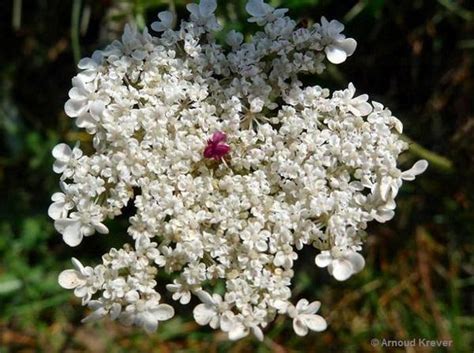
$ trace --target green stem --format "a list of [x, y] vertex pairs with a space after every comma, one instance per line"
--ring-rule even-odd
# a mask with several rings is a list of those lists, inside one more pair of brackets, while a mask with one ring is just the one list
[[432, 166], [441, 170], [445, 172], [450, 173], [454, 172], [453, 162], [447, 158], [429, 150], [423, 147], [406, 136], [402, 134], [401, 138], [409, 144], [409, 151], [414, 155], [427, 160], [430, 164]]
[[474, 17], [474, 12], [472, 12], [462, 7], [457, 3], [452, 1], [453, 0], [438, 0], [438, 3], [445, 7], [447, 10], [462, 18], [466, 21], [471, 21]]
[[81, 0], [73, 0], [71, 16], [71, 30], [70, 28], [71, 44], [75, 63], [77, 64], [81, 58], [81, 54], [79, 38], [80, 18], [81, 4]]
[[22, 0], [14, 0], [13, 3], [12, 22], [12, 26], [15, 31], [19, 30], [21, 26], [22, 12]]

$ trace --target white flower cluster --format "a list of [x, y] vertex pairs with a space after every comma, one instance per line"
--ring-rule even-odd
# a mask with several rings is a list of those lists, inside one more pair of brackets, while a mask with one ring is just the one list
[[241, 33], [230, 31], [226, 44], [217, 44], [213, 33], [221, 28], [214, 14], [216, 0], [202, 0], [199, 4], [189, 4], [190, 22], [182, 21], [179, 29], [173, 31], [174, 15], [163, 11], [151, 28], [162, 34], [157, 37], [127, 25], [122, 38], [79, 62], [80, 73], [74, 79], [64, 111], [93, 137], [93, 153], [84, 153], [79, 147], [60, 144], [53, 149], [54, 171], [61, 174], [61, 191], [53, 195], [49, 213], [67, 245], [76, 246], [95, 233], [108, 234], [107, 221], [120, 215], [127, 204], [134, 205], [134, 214], [130, 216], [128, 232], [135, 245], [111, 250], [96, 267], [86, 267], [73, 258], [74, 269], [63, 271], [59, 277], [60, 285], [73, 291], [93, 311], [84, 321], [108, 317], [152, 331], [163, 321], [174, 316], [173, 307], [160, 303], [161, 296], [156, 290], [157, 274], [161, 272], [175, 276], [166, 287], [174, 300], [187, 305], [194, 294], [200, 301], [192, 313], [197, 323], [227, 332], [230, 339], [239, 339], [251, 332], [259, 339], [263, 338], [262, 330], [280, 313], [292, 317], [295, 333], [301, 335], [326, 329], [326, 321], [316, 313], [321, 303], [300, 299], [295, 306], [290, 301], [293, 266], [300, 250], [306, 245], [319, 249], [315, 261], [317, 266], [326, 267], [336, 280], [345, 280], [364, 267], [364, 258], [359, 254], [365, 237], [364, 229], [370, 221], [386, 222], [394, 216], [395, 197], [404, 180], [411, 180], [426, 169], [427, 161], [420, 161], [404, 173], [397, 168], [397, 158], [408, 146], [399, 138], [403, 124], [380, 104], [368, 101], [368, 95], [355, 96], [355, 86], [332, 93], [318, 86], [303, 86], [301, 74], [320, 74], [325, 68], [325, 58], [337, 65], [354, 53], [356, 42], [342, 34], [343, 24], [322, 18], [320, 22], [305, 29], [286, 15], [287, 9], [275, 9], [261, 0], [250, 0], [246, 7], [252, 21], [263, 28], [247, 42]]

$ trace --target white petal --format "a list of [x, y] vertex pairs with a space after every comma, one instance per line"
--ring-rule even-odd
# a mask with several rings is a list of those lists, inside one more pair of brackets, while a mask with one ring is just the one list
[[243, 41], [243, 34], [234, 30], [232, 30], [227, 34], [226, 39], [226, 43], [232, 46], [233, 47], [239, 46]]
[[322, 27], [326, 27], [330, 24], [329, 23], [325, 16], [322, 16], [321, 19], [321, 25]]
[[220, 321], [220, 327], [222, 331], [229, 332], [234, 327], [235, 323], [235, 315], [230, 311], [226, 311], [226, 312], [222, 314]]
[[304, 336], [308, 333], [308, 329], [304, 322], [298, 318], [295, 318], [293, 321], [293, 328], [295, 332], [298, 336]]
[[390, 220], [394, 217], [395, 213], [393, 210], [380, 210], [382, 211], [378, 211], [374, 216], [374, 219], [379, 222], [382, 223], [384, 223]]
[[333, 259], [329, 251], [323, 251], [315, 257], [315, 262], [317, 266], [322, 268], [326, 267], [331, 264], [331, 263]]
[[125, 294], [124, 299], [129, 303], [133, 303], [137, 302], [140, 298], [139, 293], [135, 290], [130, 290]]
[[82, 323], [86, 323], [93, 322], [97, 321], [106, 316], [107, 312], [108, 311], [104, 308], [103, 307], [99, 308], [83, 319], [81, 321]]
[[250, 0], [246, 5], [245, 10], [251, 15], [255, 17], [262, 17], [266, 16], [269, 12], [269, 5], [265, 4], [263, 0]]
[[64, 107], [65, 113], [70, 117], [76, 117], [83, 113], [86, 110], [87, 106], [87, 101], [83, 100], [74, 100], [70, 99], [65, 103]]
[[310, 330], [319, 332], [323, 331], [327, 328], [327, 324], [324, 318], [319, 315], [309, 315], [302, 314], [299, 318], [301, 319], [305, 326], [307, 326]]
[[81, 223], [77, 221], [76, 221], [71, 224], [65, 227], [65, 228], [62, 234], [63, 234], [63, 239], [66, 244], [72, 247], [74, 247], [78, 246], [81, 242], [83, 238], [83, 235], [81, 231]]
[[151, 333], [155, 332], [158, 326], [158, 321], [152, 314], [148, 312], [145, 312], [140, 315], [140, 321], [142, 321], [142, 325], [146, 332]]
[[203, 290], [201, 290], [196, 293], [196, 294], [202, 302], [206, 304], [211, 306], [216, 304], [216, 303], [212, 296], [207, 292]]
[[67, 163], [60, 161], [55, 161], [53, 164], [53, 171], [58, 174], [60, 174], [64, 172], [66, 168], [68, 163]]
[[356, 252], [352, 252], [349, 256], [348, 254], [348, 259], [350, 262], [352, 266], [353, 272], [355, 273], [359, 272], [363, 269], [365, 265], [365, 261], [364, 257], [360, 254]]
[[77, 66], [79, 66], [77, 67], [84, 70], [87, 69], [94, 69], [98, 67], [97, 62], [90, 58], [86, 57], [87, 58], [82, 58], [79, 62]]
[[214, 308], [209, 306], [205, 304], [199, 304], [194, 308], [193, 313], [194, 318], [196, 322], [200, 325], [205, 325], [209, 324], [209, 323], [213, 317], [217, 315], [217, 314], [214, 310]]
[[188, 304], [191, 300], [191, 293], [188, 291], [184, 292], [183, 292], [179, 301], [180, 303], [184, 305]]
[[344, 25], [340, 22], [336, 20], [331, 20], [329, 23], [329, 32], [332, 34], [338, 34], [344, 30]]
[[286, 311], [289, 317], [292, 318], [296, 318], [298, 315], [298, 311], [293, 304], [289, 303], [286, 309]]
[[325, 48], [325, 52], [328, 59], [331, 63], [335, 64], [339, 64], [345, 61], [347, 57], [346, 53], [343, 49], [336, 45], [333, 44], [326, 47]]
[[[65, 194], [61, 192], [56, 192], [52, 195], [51, 199], [52, 201], [57, 202], [64, 202], [65, 200]], [[60, 183], [61, 188], [63, 187], [64, 183]]]
[[66, 289], [72, 289], [84, 283], [84, 280], [79, 278], [78, 273], [76, 270], [69, 269], [61, 272], [58, 278], [58, 282], [60, 286]]
[[189, 12], [193, 15], [197, 17], [199, 16], [199, 7], [198, 5], [194, 3], [191, 3], [186, 6], [186, 7]]
[[228, 333], [230, 341], [231, 340], [237, 340], [242, 338], [248, 335], [249, 332], [243, 324], [236, 324]]
[[79, 116], [78, 116], [76, 120], [76, 124], [79, 128], [90, 129], [95, 128], [97, 125], [97, 121], [91, 114], [87, 113], [84, 113]]
[[341, 40], [337, 41], [337, 46], [343, 50], [344, 50], [347, 56], [350, 56], [354, 53], [357, 46], [357, 42], [352, 38], [348, 38]]
[[280, 300], [282, 299], [278, 299], [274, 301], [273, 306], [275, 308], [279, 311], [280, 315], [281, 314], [285, 313], [290, 306], [292, 304], [290, 304], [286, 301]]
[[58, 160], [63, 161], [68, 161], [70, 158], [72, 154], [72, 150], [71, 149], [68, 145], [64, 143], [60, 143], [53, 148], [52, 153], [53, 157]]
[[96, 231], [102, 234], [108, 234], [109, 232], [108, 228], [102, 223], [95, 223], [93, 224]]
[[147, 52], [144, 50], [138, 50], [138, 49], [133, 51], [131, 56], [135, 59], [139, 61], [141, 61], [145, 59], [147, 55]]
[[403, 172], [402, 172], [401, 176], [403, 180], [405, 180], [409, 181], [414, 180], [417, 175], [421, 174], [426, 170], [428, 166], [428, 162], [425, 160], [418, 160], [410, 169]]
[[93, 81], [97, 76], [97, 71], [94, 69], [86, 69], [88, 70], [81, 71], [77, 76], [78, 79], [85, 83]]
[[158, 32], [162, 32], [167, 30], [167, 27], [162, 24], [161, 22], [157, 21], [151, 23], [151, 29], [154, 31]]
[[332, 263], [330, 267], [331, 268], [331, 272], [330, 272], [335, 279], [339, 281], [344, 281], [348, 279], [352, 274], [353, 272], [352, 267], [349, 261], [345, 260], [337, 259], [332, 262]]
[[318, 301], [313, 301], [315, 302], [310, 303], [304, 311], [304, 314], [315, 314], [319, 309], [321, 305], [322, 304]]
[[71, 260], [72, 263], [75, 269], [80, 273], [84, 275], [86, 272], [85, 268], [84, 267], [81, 262], [77, 259], [73, 257]]
[[54, 220], [56, 220], [62, 217], [64, 212], [64, 202], [55, 202], [51, 204], [48, 209], [48, 216]]
[[90, 84], [86, 85], [82, 80], [80, 80], [77, 76], [72, 78], [72, 86], [78, 88], [82, 93], [83, 91], [84, 99], [92, 92], [91, 86]]
[[382, 199], [382, 200], [386, 201], [388, 199], [390, 188], [390, 181], [388, 177], [383, 177], [380, 184], [380, 195]]
[[174, 18], [174, 16], [172, 12], [170, 11], [163, 11], [159, 13], [158, 12], [158, 17], [161, 21], [163, 25], [169, 28], [170, 28], [173, 22]]
[[79, 87], [73, 87], [69, 90], [68, 94], [69, 98], [70, 98], [75, 101], [81, 101], [85, 103], [86, 99], [87, 99], [86, 92]]
[[403, 130], [403, 126], [402, 122], [398, 119], [394, 117], [391, 118], [391, 119], [394, 125], [395, 130], [400, 134], [402, 134]]
[[74, 291], [74, 295], [79, 298], [82, 298], [87, 296], [89, 291], [89, 288], [85, 286], [78, 286]]
[[[361, 102], [354, 106], [360, 113], [361, 116], [365, 116], [369, 115], [372, 111], [372, 106], [367, 102]], [[364, 96], [366, 96], [365, 94]]]
[[179, 284], [167, 284], [166, 287], [167, 290], [173, 293], [177, 291], [181, 288], [181, 285]]
[[167, 304], [159, 304], [157, 308], [152, 310], [152, 313], [156, 319], [160, 321], [164, 321], [169, 319], [173, 317], [175, 312], [172, 306], [171, 306]]
[[263, 333], [260, 327], [256, 326], [252, 326], [251, 328], [252, 332], [256, 338], [260, 341], [263, 341], [264, 337]]
[[296, 306], [297, 311], [300, 312], [304, 310], [308, 307], [309, 301], [307, 299], [303, 298], [299, 300]]
[[119, 316], [121, 312], [121, 305], [118, 303], [113, 303], [110, 310], [110, 316], [112, 320], [116, 320]]
[[105, 103], [99, 100], [96, 100], [91, 103], [89, 107], [90, 113], [96, 120], [100, 120], [99, 119], [103, 112], [105, 108]]
[[201, 0], [199, 6], [201, 16], [202, 15], [206, 17], [212, 15], [217, 8], [217, 4], [216, 0]]

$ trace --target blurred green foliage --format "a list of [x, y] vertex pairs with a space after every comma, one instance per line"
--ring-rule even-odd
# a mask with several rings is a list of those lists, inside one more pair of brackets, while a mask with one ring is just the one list
[[[343, 66], [333, 67], [322, 77], [307, 80], [333, 88], [354, 82], [358, 90], [387, 105], [403, 122], [413, 147], [400, 161], [405, 165], [422, 156], [432, 162], [429, 171], [412, 184], [404, 186], [399, 198], [396, 218], [387, 224], [370, 226], [366, 268], [361, 274], [342, 284], [336, 283], [313, 265], [314, 255], [310, 250], [301, 252], [294, 282], [294, 296], [317, 298], [323, 303], [322, 312], [331, 325], [326, 332], [301, 338], [292, 334], [291, 323], [280, 318], [268, 329], [266, 341], [260, 344], [251, 337], [238, 342], [228, 342], [223, 335], [194, 325], [186, 308], [178, 308], [179, 316], [160, 326], [157, 334], [149, 336], [109, 321], [83, 326], [79, 322], [85, 311], [73, 297], [57, 286], [57, 274], [69, 265], [70, 256], [76, 256], [92, 263], [112, 242], [111, 237], [97, 237], [75, 249], [70, 249], [62, 243], [46, 213], [51, 194], [58, 189], [57, 176], [52, 173], [50, 150], [60, 140], [71, 144], [83, 138], [62, 110], [75, 68], [74, 62], [119, 36], [125, 22], [131, 21], [142, 27], [150, 23], [158, 11], [169, 8], [184, 17], [186, 1], [138, 0], [7, 0], [0, 3], [0, 24], [2, 45], [0, 63], [0, 352], [228, 352], [403, 352], [406, 348], [371, 347], [370, 338], [404, 340], [416, 338], [453, 340], [452, 352], [472, 352], [473, 343], [474, 270], [473, 251], [474, 219], [473, 203], [474, 157], [473, 63], [474, 59], [474, 4], [466, 0], [362, 0], [358, 1], [304, 0], [271, 1], [272, 5], [288, 7], [292, 16], [303, 21], [318, 21], [322, 15], [344, 21], [348, 35], [358, 40], [358, 51]], [[220, 1], [219, 16], [226, 29], [239, 29], [249, 36], [256, 28], [245, 21], [244, 0]], [[443, 352], [440, 348], [417, 347], [413, 352]]]

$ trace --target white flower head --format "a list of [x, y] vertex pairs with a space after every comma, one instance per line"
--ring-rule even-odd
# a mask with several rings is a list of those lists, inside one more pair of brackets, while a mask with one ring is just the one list
[[[245, 40], [243, 34], [233, 31], [227, 34], [225, 46], [215, 40], [223, 36], [210, 33], [221, 29], [216, 18], [217, 0], [204, 0], [186, 5], [191, 15], [174, 29], [175, 15], [168, 11], [160, 12], [151, 27], [155, 34], [126, 24], [122, 37], [79, 63], [80, 72], [74, 77], [65, 110], [77, 126], [91, 135], [92, 144], [83, 150], [62, 143], [53, 148], [53, 171], [60, 174], [60, 192], [53, 194], [48, 213], [68, 246], [90, 246], [86, 237], [109, 233], [108, 222], [127, 212], [129, 224], [125, 235], [131, 238], [120, 248], [111, 248], [95, 266], [85, 266], [73, 258], [74, 268], [63, 271], [58, 280], [62, 287], [73, 290], [92, 311], [83, 322], [108, 318], [152, 332], [174, 315], [174, 309], [163, 301], [157, 288], [166, 288], [173, 300], [188, 306], [195, 295], [202, 301], [193, 310], [194, 321], [221, 330], [233, 341], [251, 334], [263, 341], [263, 330], [279, 313], [291, 317], [296, 335], [325, 330], [326, 322], [317, 312], [320, 303], [303, 300], [291, 305], [291, 287], [300, 250], [307, 246], [317, 248], [316, 265], [327, 269], [339, 282], [362, 270], [365, 260], [360, 254], [367, 235], [364, 231], [370, 221], [386, 222], [395, 216], [395, 198], [403, 183], [426, 171], [427, 162], [423, 160], [403, 172], [397, 165], [398, 156], [409, 147], [400, 137], [404, 125], [382, 104], [370, 101], [367, 94], [356, 95], [354, 84], [334, 92], [319, 86], [304, 86], [301, 75], [320, 75], [325, 69], [324, 57], [334, 63], [341, 63], [355, 51], [356, 42], [342, 33], [343, 24], [322, 18], [321, 24], [299, 29], [284, 9], [276, 9], [262, 0], [249, 0], [246, 7], [250, 20], [263, 28]], [[165, 278], [173, 278], [169, 283], [161, 283]]]

